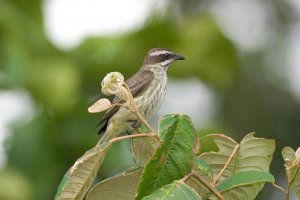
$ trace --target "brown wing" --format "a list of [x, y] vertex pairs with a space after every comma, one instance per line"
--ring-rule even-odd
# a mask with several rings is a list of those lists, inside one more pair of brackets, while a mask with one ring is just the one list
[[[148, 88], [149, 83], [153, 80], [154, 76], [153, 72], [149, 70], [140, 70], [130, 78], [129, 79], [125, 81], [131, 91], [133, 97], [135, 97], [139, 95], [147, 86]], [[119, 110], [120, 106], [115, 106], [106, 112], [102, 120], [100, 121], [99, 125], [103, 124], [103, 125], [99, 131], [98, 134], [106, 130], [109, 119]], [[113, 103], [123, 103], [123, 100], [122, 100], [117, 97], [116, 96], [113, 100]]]

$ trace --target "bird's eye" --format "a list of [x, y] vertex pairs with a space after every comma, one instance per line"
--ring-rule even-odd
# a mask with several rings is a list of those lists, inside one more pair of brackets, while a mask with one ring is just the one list
[[171, 55], [167, 53], [166, 53], [162, 55], [166, 58], [167, 58]]

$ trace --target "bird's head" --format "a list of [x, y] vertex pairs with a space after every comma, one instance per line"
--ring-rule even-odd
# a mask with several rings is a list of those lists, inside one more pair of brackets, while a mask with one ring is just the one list
[[156, 66], [166, 68], [173, 62], [177, 60], [182, 60], [186, 59], [182, 56], [177, 54], [166, 48], [156, 48], [149, 50], [146, 56], [145, 57], [143, 66]]

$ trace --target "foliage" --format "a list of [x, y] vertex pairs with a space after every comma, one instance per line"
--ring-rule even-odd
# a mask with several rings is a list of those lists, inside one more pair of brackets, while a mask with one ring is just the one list
[[67, 198], [76, 199], [83, 199], [87, 191], [92, 185], [96, 176], [99, 167], [102, 163], [104, 159], [106, 151], [108, 151], [111, 146], [111, 143], [105, 143], [98, 146], [98, 145], [94, 148], [88, 151], [80, 158], [79, 158], [66, 174], [63, 179], [59, 187], [57, 194], [57, 199], [69, 199]]
[[[200, 139], [200, 143], [209, 137], [213, 139], [219, 150], [218, 152], [198, 152], [199, 141], [197, 133], [193, 127], [191, 120], [188, 116], [180, 114], [163, 116], [159, 123], [159, 143], [151, 141], [158, 139], [157, 135], [149, 133], [137, 133], [132, 135], [115, 138], [106, 143], [97, 146], [78, 159], [62, 180], [56, 196], [56, 200], [69, 199], [82, 199], [85, 195], [87, 200], [102, 199], [124, 199], [128, 200], [135, 199], [214, 199], [224, 200], [255, 199], [266, 183], [272, 184], [276, 187], [288, 193], [289, 188], [293, 189], [298, 194], [300, 185], [299, 178], [299, 155], [289, 148], [283, 149], [283, 154], [286, 164], [289, 186], [286, 191], [275, 184], [275, 178], [269, 172], [269, 168], [275, 148], [275, 140], [254, 137], [254, 133], [247, 134], [239, 144], [229, 137], [221, 134], [212, 134]], [[89, 189], [95, 177], [95, 172], [100, 166], [105, 155], [113, 143], [128, 138], [133, 138], [132, 146], [135, 159], [138, 167], [134, 169], [129, 169], [120, 174], [96, 184], [93, 188]], [[139, 148], [137, 144], [143, 144]]]
[[103, 181], [95, 185], [88, 194], [86, 198], [88, 200], [94, 200], [99, 199], [100, 196], [103, 199], [109, 200], [122, 199], [134, 199], [137, 189], [140, 177], [141, 177], [142, 170], [141, 168], [137, 168], [135, 169], [131, 169], [113, 177]]
[[[195, 127], [202, 127], [198, 131], [202, 136], [208, 133], [225, 132], [231, 137], [239, 140], [247, 133], [254, 131], [261, 137], [276, 139], [277, 151], [288, 145], [294, 149], [299, 146], [300, 118], [300, 104], [288, 86], [287, 74], [289, 74], [290, 64], [285, 62], [291, 53], [287, 51], [292, 34], [296, 35], [293, 28], [298, 22], [295, 18], [299, 13], [295, 6], [291, 6], [291, 1], [253, 1], [259, 10], [264, 11], [264, 15], [272, 14], [271, 23], [265, 23], [273, 28], [264, 30], [268, 41], [261, 41], [263, 47], [249, 51], [240, 48], [224, 28], [223, 20], [216, 20], [211, 10], [211, 4], [225, 4], [231, 1], [209, 1], [183, 0], [171, 1], [168, 9], [154, 17], [150, 16], [144, 25], [123, 35], [92, 36], [87, 38], [75, 49], [62, 50], [53, 45], [46, 34], [43, 9], [43, 0], [22, 1], [18, 0], [0, 0], [0, 84], [1, 92], [22, 91], [32, 98], [34, 116], [19, 120], [9, 125], [10, 131], [4, 145], [6, 152], [6, 164], [0, 173], [0, 199], [28, 199], [33, 200], [50, 199], [54, 196], [61, 178], [75, 160], [94, 144], [98, 139], [95, 127], [102, 116], [96, 115], [88, 115], [86, 109], [94, 101], [100, 97], [98, 80], [110, 71], [121, 71], [127, 78], [139, 68], [146, 52], [152, 47], [168, 47], [185, 56], [186, 60], [184, 66], [172, 66], [168, 71], [169, 80], [193, 79], [213, 94], [217, 101], [213, 102], [213, 115], [208, 122], [202, 123], [194, 118]], [[101, 180], [123, 171], [133, 164], [129, 150], [129, 141], [113, 144], [102, 164], [98, 178]], [[156, 138], [132, 138], [132, 151], [138, 166], [144, 166], [157, 148]], [[271, 173], [281, 178], [284, 174], [282, 169], [283, 161], [276, 151], [271, 166]], [[207, 182], [212, 182], [212, 169], [204, 164], [197, 167], [193, 164], [193, 170], [197, 170]], [[207, 190], [194, 176], [185, 182], [197, 189], [198, 193], [208, 194]], [[212, 149], [213, 142], [202, 141], [202, 153]], [[260, 193], [258, 199], [267, 199], [272, 191], [267, 188]], [[199, 107], [191, 108], [186, 104], [187, 111], [192, 110], [204, 116], [208, 115]], [[233, 21], [247, 25], [248, 21], [241, 17]], [[93, 19], [101, 23], [102, 19]], [[257, 27], [254, 22], [250, 27]], [[154, 143], [151, 148], [147, 143]]]
[[163, 186], [163, 187], [142, 199], [147, 200], [153, 200], [157, 199], [168, 200], [201, 200], [201, 197], [191, 188], [187, 186], [184, 182], [180, 181], [174, 181], [174, 183]]
[[167, 115], [161, 119], [159, 127], [159, 133], [161, 137], [162, 143], [156, 150], [154, 154], [144, 168], [139, 185], [137, 194], [136, 199], [141, 199], [165, 185], [182, 178], [191, 170], [191, 165], [193, 157], [193, 151], [192, 151], [196, 135], [197, 135], [195, 130], [191, 124], [191, 121], [188, 117], [179, 115]]

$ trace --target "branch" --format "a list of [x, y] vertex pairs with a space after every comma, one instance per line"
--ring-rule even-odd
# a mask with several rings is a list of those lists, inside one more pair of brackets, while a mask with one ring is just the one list
[[196, 134], [195, 138], [196, 136], [193, 148], [193, 151], [194, 155], [198, 155], [200, 151], [199, 148], [200, 150], [200, 142], [198, 134]]
[[214, 186], [215, 186], [217, 182], [220, 178], [230, 163], [233, 158], [236, 154], [240, 146], [241, 145], [236, 145], [232, 153], [224, 166], [213, 182], [212, 184], [214, 188]]
[[289, 200], [289, 189], [290, 191], [289, 187], [289, 185], [286, 192], [285, 191], [285, 196], [286, 200]]
[[109, 141], [113, 143], [114, 142], [116, 142], [127, 139], [141, 137], [151, 137], [155, 138], [160, 141], [160, 139], [159, 139], [157, 134], [155, 133], [140, 133], [142, 134], [137, 134], [122, 136], [114, 138], [110, 140]]
[[[273, 186], [278, 189], [284, 192], [285, 194], [285, 195], [289, 193], [283, 188], [275, 183], [272, 183]], [[287, 199], [288, 199], [288, 198], [287, 197]]]
[[188, 174], [178, 181], [185, 182], [192, 176], [193, 176], [193, 173], [192, 172]]
[[194, 172], [192, 172], [190, 173], [178, 181], [186, 182], [192, 175], [194, 177], [200, 182], [212, 193], [220, 200], [225, 200], [225, 198], [216, 190], [206, 182], [198, 175]]

